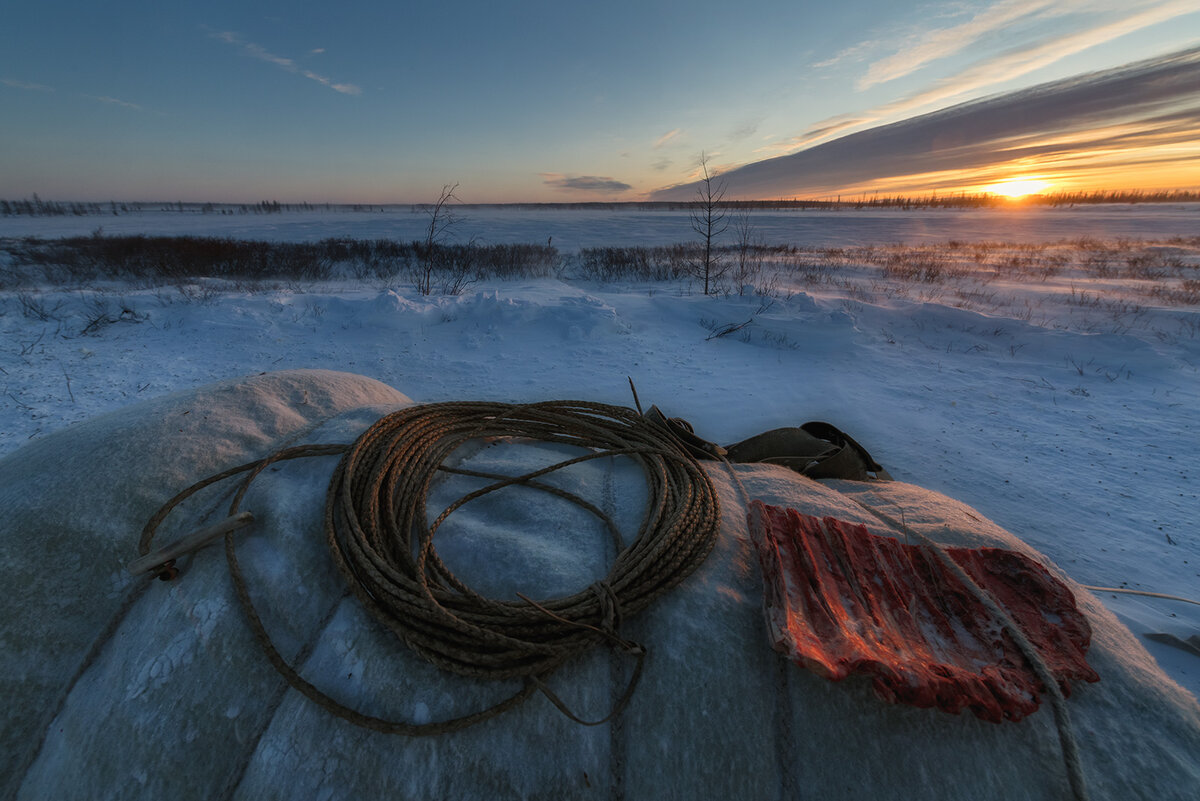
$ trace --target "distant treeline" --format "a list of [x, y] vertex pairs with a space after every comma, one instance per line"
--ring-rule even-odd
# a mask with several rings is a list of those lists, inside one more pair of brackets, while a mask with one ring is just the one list
[[[265, 214], [318, 211], [363, 212], [406, 211], [418, 214], [429, 207], [425, 204], [342, 204], [282, 203], [274, 200], [248, 204], [173, 202], [70, 202], [41, 200], [35, 193], [30, 199], [0, 201], [0, 216], [116, 216], [148, 212], [166, 212], [200, 214]], [[839, 196], [834, 199], [795, 199], [729, 200], [718, 205], [729, 210], [835, 210], [874, 208], [899, 209], [1008, 207], [1015, 201], [1009, 197], [990, 193], [931, 195], [877, 195]], [[1058, 192], [1023, 196], [1017, 201], [1026, 205], [1061, 206], [1105, 204], [1171, 203], [1200, 202], [1200, 190], [1147, 191], [1141, 190], [1098, 191]], [[666, 201], [662, 202], [606, 202], [459, 204], [458, 209], [508, 209], [522, 211], [551, 210], [650, 211], [689, 211], [699, 206], [697, 202]]]
[[0, 270], [0, 290], [7, 284], [81, 284], [102, 279], [155, 283], [208, 278], [262, 280], [392, 279], [411, 276], [426, 263], [452, 286], [487, 278], [546, 277], [560, 268], [559, 250], [545, 244], [448, 244], [376, 239], [327, 238], [316, 242], [299, 243], [189, 236], [97, 235], [48, 239], [34, 237], [0, 238], [0, 267], [7, 262], [9, 271]]
[[[1184, 190], [1150, 191], [1138, 190], [1057, 192], [1021, 196], [1018, 202], [1025, 204], [1056, 206], [1107, 204], [1167, 203], [1200, 202], [1200, 191]], [[1011, 205], [1015, 200], [1007, 196], [990, 193], [974, 194], [940, 195], [935, 194], [923, 196], [860, 197], [852, 199], [839, 198], [827, 205], [838, 208], [981, 208]]]
[[0, 216], [89, 216], [93, 215], [116, 216], [148, 212], [163, 212], [217, 214], [265, 214], [289, 212], [323, 210], [370, 211], [380, 208], [375, 206], [337, 204], [281, 203], [277, 201], [263, 201], [253, 204], [187, 203], [181, 201], [167, 202], [84, 202], [43, 200], [35, 193], [31, 198], [19, 200], [0, 200]]
[[[981, 208], [1012, 205], [1014, 199], [992, 193], [940, 195], [934, 193], [927, 195], [907, 195], [885, 196], [876, 195], [838, 196], [834, 199], [779, 199], [722, 201], [719, 206], [731, 210], [790, 210], [888, 208], [910, 209], [919, 208]], [[1133, 190], [1064, 192], [1023, 196], [1020, 203], [1059, 206], [1094, 204], [1120, 204], [1200, 202], [1200, 191], [1183, 190], [1153, 191]], [[473, 204], [480, 208], [509, 208], [521, 210], [558, 209], [564, 210], [577, 209], [583, 210], [688, 211], [700, 206], [700, 202], [671, 201], [661, 202], [520, 203], [502, 204]]]

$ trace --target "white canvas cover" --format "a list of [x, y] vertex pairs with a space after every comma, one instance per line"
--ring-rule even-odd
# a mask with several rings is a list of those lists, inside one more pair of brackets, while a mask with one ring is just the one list
[[[781, 660], [766, 644], [759, 578], [740, 495], [723, 466], [708, 469], [722, 502], [721, 540], [700, 570], [621, 631], [649, 649], [644, 676], [629, 706], [614, 723], [586, 728], [570, 721], [538, 694], [516, 710], [459, 733], [423, 738], [378, 734], [337, 719], [288, 688], [265, 659], [241, 616], [219, 544], [181, 561], [182, 574], [172, 583], [131, 578], [126, 571], [146, 519], [168, 498], [200, 478], [295, 443], [348, 442], [379, 417], [412, 401], [373, 379], [326, 371], [288, 371], [239, 379], [138, 404], [48, 436], [0, 460], [0, 594], [1, 774], [3, 798], [683, 798], [1062, 799], [1070, 795], [1049, 705], [1020, 723], [988, 724], [972, 716], [883, 704], [862, 679], [833, 684]], [[279, 649], [309, 680], [343, 703], [379, 717], [425, 722], [478, 710], [520, 686], [479, 683], [437, 671], [381, 630], [348, 594], [329, 560], [320, 527], [326, 487], [335, 459], [327, 457], [278, 465], [259, 476], [243, 504], [257, 521], [234, 537], [258, 608]], [[1071, 584], [1094, 630], [1089, 659], [1102, 681], [1076, 685], [1068, 702], [1092, 799], [1194, 799], [1200, 786], [1200, 704], [1161, 672], [1142, 646], [1091, 594]], [[488, 595], [550, 597], [576, 592], [603, 574], [612, 549], [597, 519], [560, 499], [522, 487], [464, 506], [438, 535], [439, 553], [465, 582]], [[1046, 559], [976, 512], [941, 495], [901, 483], [814, 482], [779, 467], [750, 465], [735, 468], [751, 497], [888, 531], [855, 501], [873, 506], [943, 544], [1015, 548], [1046, 564]], [[555, 479], [598, 504], [632, 537], [646, 496], [640, 472], [620, 459], [589, 462]], [[549, 682], [578, 715], [596, 720], [609, 712], [631, 669], [628, 657], [599, 649], [570, 664]], [[474, 467], [515, 473], [562, 457], [562, 449], [492, 441], [460, 456]], [[158, 544], [224, 516], [233, 481], [207, 490], [167, 520]], [[444, 503], [462, 494], [465, 479], [449, 479], [434, 494]]]

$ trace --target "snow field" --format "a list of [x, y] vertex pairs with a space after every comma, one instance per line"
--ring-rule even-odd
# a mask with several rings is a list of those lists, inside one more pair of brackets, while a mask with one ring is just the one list
[[[205, 279], [175, 285], [136, 286], [110, 280], [82, 286], [11, 285], [0, 294], [0, 454], [64, 426], [139, 400], [237, 375], [316, 366], [365, 374], [421, 402], [466, 399], [523, 401], [570, 397], [632, 406], [627, 377], [634, 379], [642, 403], [691, 420], [700, 436], [726, 444], [770, 428], [826, 419], [852, 434], [899, 479], [946, 493], [974, 507], [1045, 554], [1083, 584], [1134, 588], [1196, 598], [1200, 574], [1197, 405], [1200, 400], [1200, 304], [1193, 298], [1200, 247], [1194, 240], [1123, 241], [1091, 238], [1037, 245], [991, 242], [899, 246], [857, 244], [770, 255], [742, 293], [705, 297], [686, 282], [600, 283], [551, 279], [479, 282], [459, 296], [419, 296], [402, 280], [235, 284]], [[1137, 635], [1163, 630], [1185, 638], [1200, 631], [1200, 608], [1176, 602], [1104, 593], [1100, 596]], [[1142, 639], [1170, 676], [1200, 694], [1200, 661], [1193, 655]], [[715, 334], [748, 320], [749, 324], [723, 337]]]

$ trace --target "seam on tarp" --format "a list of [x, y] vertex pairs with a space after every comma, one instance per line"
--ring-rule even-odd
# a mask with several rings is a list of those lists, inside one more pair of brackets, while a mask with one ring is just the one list
[[[615, 715], [609, 725], [609, 801], [625, 801], [625, 790], [626, 751], [624, 715]], [[602, 509], [611, 519], [615, 514], [616, 501], [615, 497], [614, 476], [615, 465], [613, 459], [609, 459], [605, 469], [602, 487]], [[621, 696], [625, 683], [622, 677], [619, 655], [610, 649], [608, 658], [611, 694], [613, 701]]]
[[[279, 676], [277, 687], [264, 711], [262, 724], [250, 739], [234, 767], [223, 791], [216, 797], [224, 801], [234, 798], [242, 783], [265, 735], [272, 725], [280, 707], [292, 688]], [[294, 663], [298, 669], [302, 668], [315, 651], [320, 640], [335, 616], [351, 594], [347, 588], [331, 606], [315, 628], [315, 632], [302, 647], [298, 653]]]
[[24, 783], [27, 773], [39, 756], [51, 729], [66, 705], [68, 699], [79, 682], [120, 628], [124, 620], [135, 604], [150, 586], [150, 582], [134, 580], [119, 608], [94, 640], [68, 682], [53, 703], [24, 757], [15, 767], [5, 791], [5, 798], [15, 799]]

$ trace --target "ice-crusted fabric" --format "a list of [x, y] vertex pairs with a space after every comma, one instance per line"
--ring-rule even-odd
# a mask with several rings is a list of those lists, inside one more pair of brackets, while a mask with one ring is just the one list
[[[762, 589], [741, 492], [775, 505], [881, 529], [865, 508], [902, 509], [905, 527], [946, 547], [998, 547], [1024, 554], [1071, 588], [1093, 631], [1087, 658], [1104, 680], [1075, 686], [1070, 708], [1092, 801], [1195, 801], [1200, 775], [1200, 703], [1163, 673], [1136, 637], [1095, 597], [1035, 550], [964, 503], [904, 482], [813, 481], [773, 464], [710, 465], [720, 502], [722, 535], [705, 564], [658, 602], [623, 623], [622, 634], [649, 647], [635, 698], [618, 718], [602, 726], [579, 727], [542, 696], [476, 727], [436, 737], [407, 738], [361, 729], [313, 704], [272, 671], [241, 611], [220, 544], [195, 552], [174, 582], [132, 578], [126, 569], [146, 520], [171, 494], [205, 476], [299, 443], [350, 443], [381, 416], [412, 403], [404, 394], [366, 377], [325, 371], [290, 371], [234, 379], [141, 403], [50, 434], [0, 460], [0, 755], [0, 800], [229, 801], [408, 799], [579, 801], [621, 797], [636, 801], [768, 801], [798, 797], [884, 801], [1060, 801], [1070, 793], [1052, 715], [1038, 713], [1016, 727], [877, 701], [866, 680], [835, 683], [788, 665], [762, 643]], [[436, 669], [405, 646], [346, 593], [322, 534], [325, 494], [336, 459], [287, 461], [260, 474], [243, 502], [256, 521], [234, 538], [257, 608], [278, 648], [314, 685], [366, 714], [418, 723], [483, 709], [520, 688], [520, 684], [474, 680]], [[517, 487], [478, 498], [450, 515], [439, 535], [438, 554], [468, 586], [489, 597], [555, 598], [588, 587], [612, 567], [612, 537], [594, 514], [547, 492]], [[558, 485], [596, 503], [631, 539], [651, 499], [640, 463], [622, 458], [580, 462]], [[609, 713], [628, 682], [630, 661], [620, 652], [598, 648], [569, 663], [547, 683], [573, 711], [591, 720]], [[576, 453], [566, 446], [492, 442], [464, 450], [451, 464], [489, 473], [520, 474]], [[234, 487], [222, 483], [187, 501], [160, 531], [163, 544], [226, 513]], [[449, 473], [432, 486], [431, 516], [483, 480]]]
[[[789, 509], [753, 502], [749, 521], [763, 571], [767, 622], [773, 646], [813, 672], [836, 681], [855, 673], [869, 675], [876, 693], [888, 702], [938, 708], [955, 714], [966, 708], [985, 721], [1019, 720], [1037, 710], [1044, 688], [1001, 623], [939, 558], [926, 548], [871, 534], [865, 527], [828, 517], [820, 519]], [[1068, 696], [1070, 679], [1096, 681], [1100, 678], [1085, 660], [1092, 632], [1068, 588], [1030, 558], [1003, 548], [946, 548], [947, 555], [1010, 615], [1035, 647]]]

